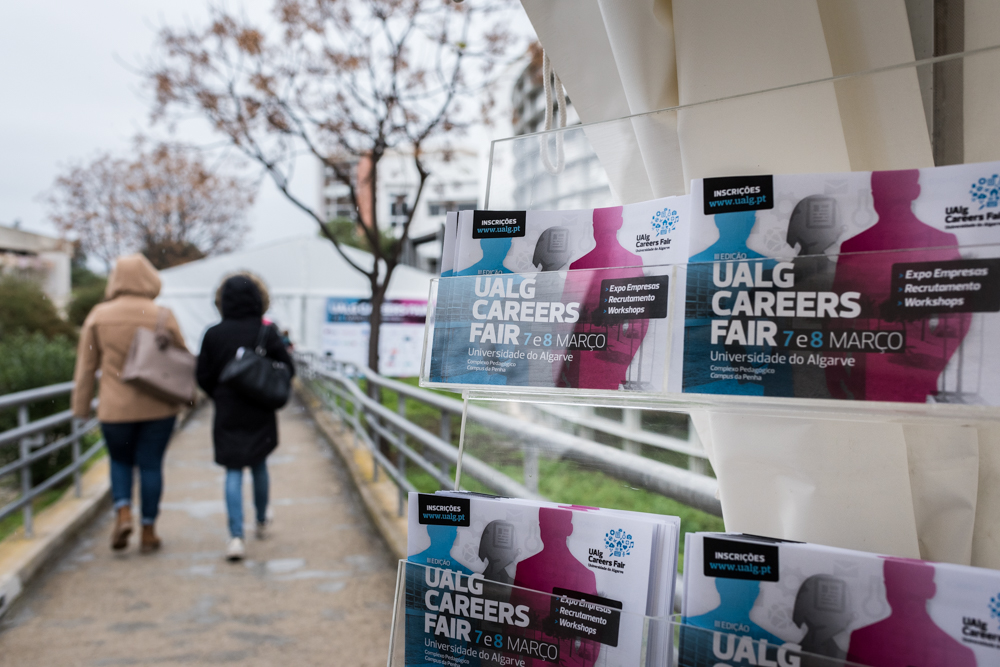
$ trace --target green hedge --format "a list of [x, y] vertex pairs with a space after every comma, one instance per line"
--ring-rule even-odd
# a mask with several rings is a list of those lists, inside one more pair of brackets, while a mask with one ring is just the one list
[[[75, 365], [76, 345], [72, 340], [62, 336], [49, 340], [41, 333], [26, 333], [22, 331], [14, 334], [0, 336], [0, 395], [12, 393], [72, 380]], [[47, 478], [66, 465], [71, 459], [70, 448], [64, 448], [31, 466], [33, 478], [36, 483]], [[69, 405], [68, 395], [29, 405], [29, 417], [34, 420], [68, 409]], [[17, 425], [17, 410], [0, 411], [0, 431], [9, 430]], [[19, 457], [16, 442], [0, 447], [0, 466]], [[58, 435], [69, 433], [68, 426], [57, 430]]]
[[0, 339], [5, 339], [19, 332], [42, 334], [45, 338], [54, 339], [60, 336], [75, 340], [77, 335], [75, 327], [61, 317], [55, 307], [37, 284], [28, 280], [7, 276], [0, 278]]
[[104, 300], [105, 284], [101, 282], [83, 287], [74, 288], [72, 299], [69, 305], [67, 315], [70, 322], [80, 328], [93, 307]]

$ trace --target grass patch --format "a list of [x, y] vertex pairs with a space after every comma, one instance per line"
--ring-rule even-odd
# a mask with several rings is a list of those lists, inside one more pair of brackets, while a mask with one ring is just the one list
[[[645, 490], [632, 487], [627, 483], [594, 469], [585, 467], [574, 462], [542, 459], [539, 463], [539, 493], [555, 502], [677, 516], [681, 518], [681, 533], [705, 531], [720, 531], [724, 529], [722, 519], [683, 504], [670, 498]], [[503, 469], [504, 473], [512, 477], [522, 478], [520, 469]]]
[[[54, 488], [48, 490], [33, 500], [32, 506], [35, 517], [43, 510], [55, 503], [63, 494], [71, 483], [69, 484], [61, 484]], [[23, 512], [20, 510], [0, 521], [0, 541], [4, 540], [17, 530], [23, 526]]]

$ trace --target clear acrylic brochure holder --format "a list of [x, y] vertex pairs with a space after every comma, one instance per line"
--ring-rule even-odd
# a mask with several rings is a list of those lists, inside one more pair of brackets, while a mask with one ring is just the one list
[[[470, 591], [468, 574], [457, 580], [464, 591], [457, 591], [441, 584], [442, 569], [399, 560], [387, 667], [503, 665], [513, 667], [580, 665], [591, 667], [688, 667], [751, 664], [779, 667], [854, 667], [842, 656], [827, 656], [805, 652], [791, 641], [781, 646], [682, 623], [680, 616], [654, 617], [612, 610], [585, 610], [564, 597], [505, 584], [473, 578]], [[530, 607], [530, 623], [523, 627], [510, 623], [485, 620], [439, 611], [444, 592], [455, 598], [493, 600]], [[586, 638], [617, 623], [616, 647]], [[569, 627], [565, 631], [546, 624], [554, 614]], [[581, 616], [610, 621], [602, 626], [600, 621], [577, 622]], [[499, 605], [484, 606], [496, 615]], [[473, 617], [483, 614], [477, 603]], [[436, 586], [427, 585], [428, 574]]]
[[[688, 522], [684, 530], [722, 530], [717, 487], [705, 450], [686, 415], [703, 409], [740, 415], [852, 421], [961, 424], [1000, 421], [988, 369], [992, 352], [990, 332], [1000, 325], [997, 312], [972, 313], [960, 347], [948, 353], [948, 318], [925, 319], [926, 330], [935, 335], [947, 360], [933, 400], [918, 403], [622, 390], [490, 385], [431, 382], [425, 356], [421, 386], [463, 392], [462, 434], [457, 440], [467, 462], [472, 458], [486, 465], [468, 467], [459, 480], [463, 488], [528, 498], [540, 495], [559, 502], [578, 502], [630, 510], [650, 499], [677, 500], [707, 513], [695, 519], [718, 522], [715, 526]], [[675, 134], [679, 122], [703, 125], [713, 117], [739, 117], [744, 110], [752, 116], [756, 105], [797, 93], [822, 95], [847, 89], [891, 90], [901, 78], [915, 77], [924, 91], [929, 85], [964, 92], [967, 109], [925, 96], [927, 131], [936, 166], [1000, 160], [1000, 114], [969, 116], [975, 98], [988, 92], [973, 82], [1000, 77], [1000, 45], [868, 71], [613, 120], [492, 142], [486, 208], [494, 210], [573, 209], [620, 205], [649, 198], [685, 194], [683, 178], [662, 179], [654, 190], [641, 197], [622, 196], [611, 187], [615, 176], [637, 160], [650, 172], [685, 173]], [[429, 353], [436, 299], [468, 278], [446, 278], [433, 281], [425, 355]], [[572, 487], [571, 481], [592, 481], [587, 475], [602, 475], [615, 482], [611, 494]], [[402, 623], [394, 623], [389, 665], [405, 665]], [[1000, 258], [1000, 246], [957, 247], [962, 258]], [[650, 623], [668, 623], [676, 652], [682, 625], [677, 618], [644, 620], [646, 642]], [[801, 150], [801, 136], [771, 137], [789, 151]], [[877, 160], [858, 169], [899, 169], [920, 164], [881, 163]], [[847, 664], [842, 660], [809, 655], [800, 664]], [[641, 147], [607, 139], [623, 134], [642, 138]], [[397, 598], [396, 618], [405, 616], [405, 599]], [[661, 269], [674, 275], [692, 269], [687, 265]], [[905, 263], [907, 250], [889, 252]], [[878, 141], [891, 144], [894, 139], [887, 135]], [[551, 159], [559, 151], [565, 159]], [[401, 563], [400, 582], [406, 577]]]

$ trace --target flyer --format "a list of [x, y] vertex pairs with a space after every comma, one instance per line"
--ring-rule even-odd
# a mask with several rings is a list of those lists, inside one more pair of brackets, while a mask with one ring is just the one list
[[[569, 509], [601, 514], [607, 516], [619, 515], [631, 520], [645, 521], [654, 524], [653, 550], [653, 559], [650, 566], [650, 595], [645, 614], [649, 616], [665, 617], [673, 614], [675, 589], [681, 529], [681, 520], [678, 516], [615, 509], [573, 505]], [[567, 506], [551, 502], [489, 496], [501, 500], [506, 503], [521, 504], [530, 507], [550, 507], [566, 509]], [[435, 492], [435, 496], [446, 496], [465, 497], [472, 493], [465, 491], [442, 490]]]
[[810, 665], [809, 655], [822, 656], [811, 664], [834, 664], [839, 659], [877, 667], [904, 665], [912, 667], [996, 665], [1000, 660], [1000, 571], [883, 556], [858, 551], [734, 534], [699, 533], [686, 535], [683, 623], [703, 630], [681, 628], [679, 663], [682, 667], [714, 667], [718, 665]]
[[[676, 525], [644, 515], [466, 494], [416, 494], [410, 494], [406, 607], [406, 665], [510, 665], [518, 667], [571, 665], [636, 667], [642, 664], [644, 616], [651, 609], [666, 609], [669, 588], [662, 585], [662, 565], [676, 564]], [[664, 660], [669, 643], [669, 632], [650, 638], [644, 654], [654, 660]]]
[[991, 380], [1000, 372], [1000, 357], [983, 335], [1000, 324], [1000, 162], [899, 171], [712, 178], [692, 181], [690, 258], [688, 263], [682, 363], [673, 364], [684, 393], [1000, 405], [1000, 384]]
[[684, 292], [684, 277], [674, 275], [674, 264], [685, 261], [688, 246], [687, 199], [674, 197], [625, 206], [579, 211], [464, 211], [460, 213], [454, 278], [439, 281], [434, 303], [430, 353], [425, 361], [425, 379], [432, 383], [593, 389], [665, 391], [668, 360], [680, 357], [681, 329], [673, 336], [671, 310]]

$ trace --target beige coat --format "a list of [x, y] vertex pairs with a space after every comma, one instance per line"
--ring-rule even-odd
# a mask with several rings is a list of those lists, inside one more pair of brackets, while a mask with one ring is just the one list
[[[160, 419], [178, 414], [179, 406], [165, 402], [131, 385], [121, 382], [119, 378], [136, 329], [140, 326], [155, 330], [159, 307], [152, 301], [159, 293], [161, 284], [157, 271], [144, 256], [137, 254], [119, 258], [110, 276], [105, 295], [106, 301], [94, 307], [86, 319], [81, 330], [75, 372], [72, 406], [75, 416], [84, 417], [90, 414], [90, 404], [94, 394], [95, 372], [99, 367], [101, 371], [98, 417], [102, 422], [128, 422]], [[174, 345], [185, 349], [182, 335], [172, 313], [167, 309], [165, 325]]]

